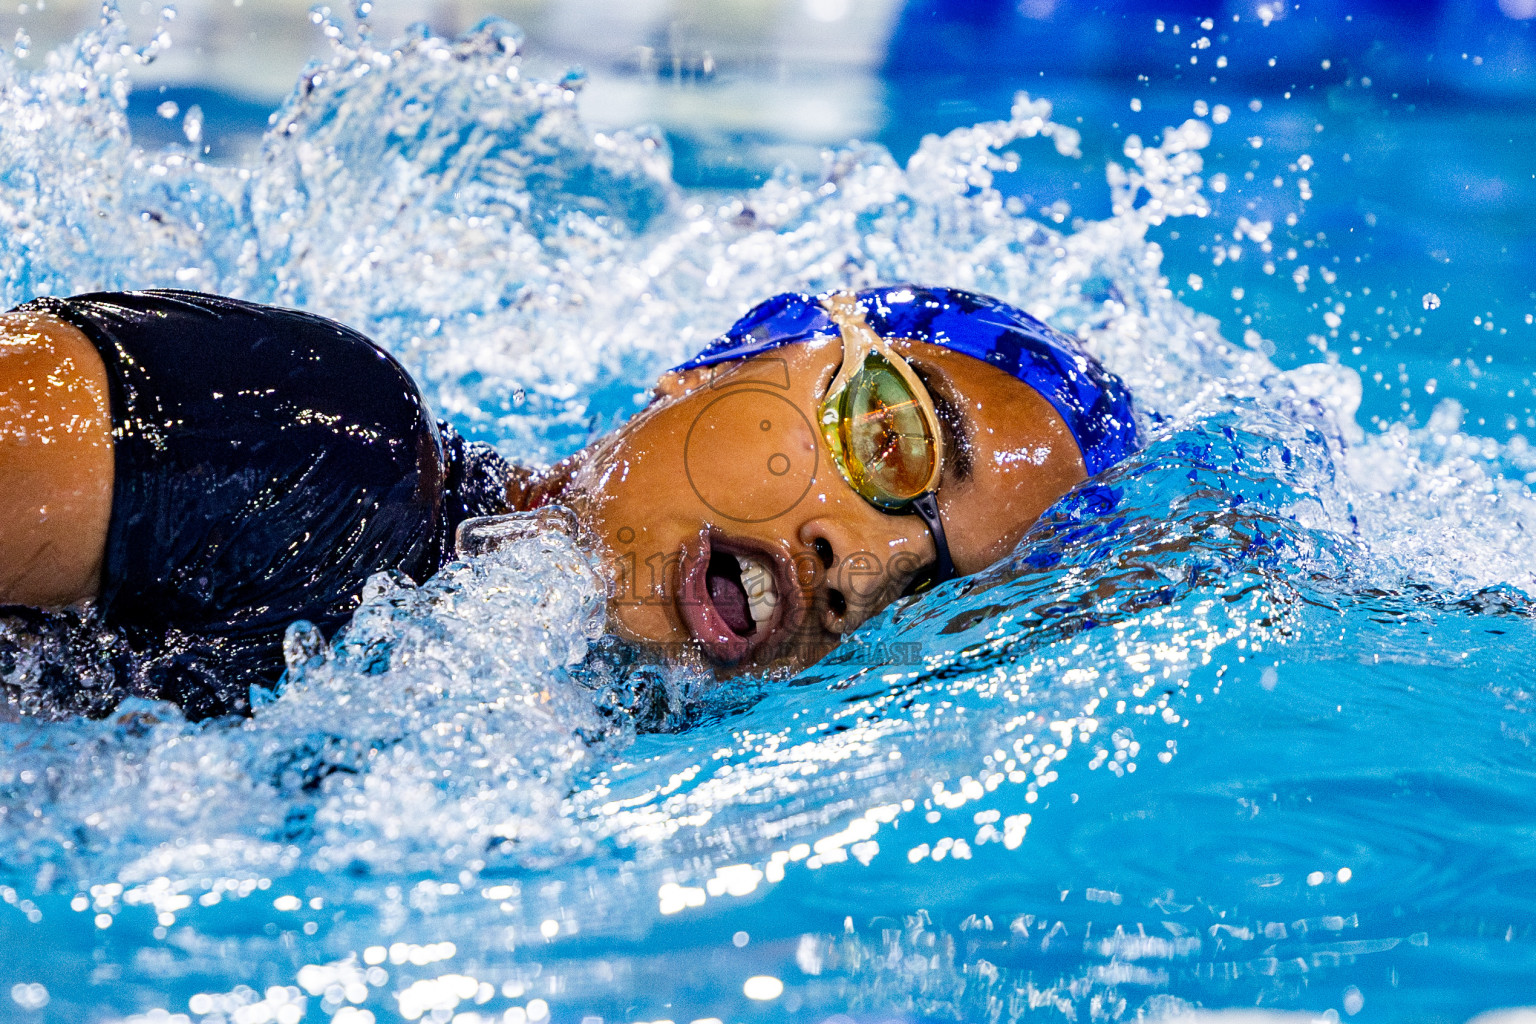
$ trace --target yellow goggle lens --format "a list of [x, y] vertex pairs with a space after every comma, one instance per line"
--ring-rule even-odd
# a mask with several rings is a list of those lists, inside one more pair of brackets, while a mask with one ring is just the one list
[[857, 493], [880, 508], [895, 509], [905, 506], [928, 490], [939, 456], [938, 427], [897, 369], [879, 352], [870, 352], [857, 372], [823, 420], [834, 453], [847, 480]]

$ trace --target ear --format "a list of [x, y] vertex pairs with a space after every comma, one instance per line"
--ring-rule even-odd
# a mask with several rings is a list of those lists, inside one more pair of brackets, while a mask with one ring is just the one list
[[674, 399], [679, 398], [707, 384], [711, 380], [715, 368], [712, 365], [685, 370], [669, 370], [659, 378], [653, 388], [654, 396], [653, 400]]

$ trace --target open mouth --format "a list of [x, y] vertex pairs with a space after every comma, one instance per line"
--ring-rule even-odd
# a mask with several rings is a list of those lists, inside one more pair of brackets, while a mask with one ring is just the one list
[[785, 610], [794, 595], [785, 566], [768, 552], [718, 536], [706, 534], [700, 537], [700, 548], [685, 552], [678, 608], [687, 627], [715, 660], [732, 665], [770, 644], [786, 620]]
[[777, 589], [770, 566], [758, 558], [719, 551], [712, 551], [706, 573], [707, 592], [717, 611], [732, 631], [741, 636], [750, 636], [771, 620], [778, 601]]

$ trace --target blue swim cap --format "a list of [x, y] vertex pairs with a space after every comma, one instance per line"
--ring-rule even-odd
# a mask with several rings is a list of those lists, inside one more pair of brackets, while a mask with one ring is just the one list
[[[893, 285], [857, 292], [868, 325], [885, 339], [912, 339], [936, 344], [989, 363], [1016, 377], [1040, 393], [1059, 412], [1077, 443], [1090, 477], [1119, 462], [1138, 446], [1133, 407], [1125, 384], [1086, 353], [1078, 342], [1019, 309], [989, 297], [956, 289]], [[838, 337], [840, 331], [820, 301], [826, 297], [787, 292], [760, 303], [694, 357], [674, 369], [687, 370], [750, 357], [787, 344]]]

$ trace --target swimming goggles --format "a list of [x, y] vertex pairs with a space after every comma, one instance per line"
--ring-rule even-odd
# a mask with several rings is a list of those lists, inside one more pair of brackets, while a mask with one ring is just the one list
[[871, 505], [888, 514], [916, 514], [928, 528], [936, 548], [936, 562], [907, 589], [915, 594], [956, 576], [937, 502], [937, 491], [943, 467], [942, 430], [931, 395], [911, 367], [866, 322], [863, 308], [855, 294], [837, 293], [823, 300], [827, 313], [839, 328], [843, 349], [842, 363], [819, 407], [819, 425], [836, 467], [850, 487]]

